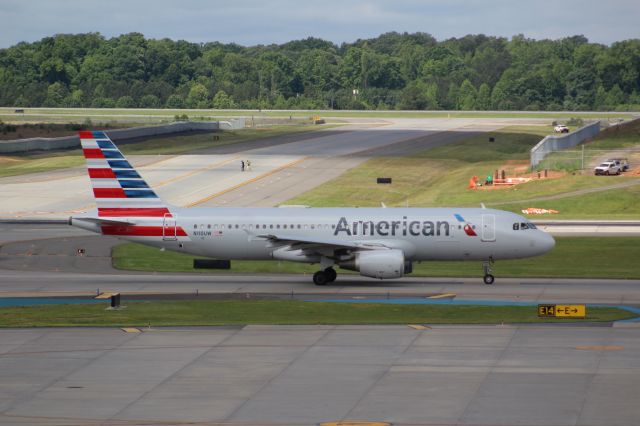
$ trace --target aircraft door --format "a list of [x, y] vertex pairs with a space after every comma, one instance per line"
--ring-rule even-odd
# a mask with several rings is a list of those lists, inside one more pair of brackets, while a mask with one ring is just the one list
[[170, 213], [165, 213], [163, 219], [162, 236], [164, 241], [177, 241], [177, 223], [176, 216]]
[[495, 229], [495, 215], [491, 214], [483, 214], [482, 217], [482, 230], [481, 237], [482, 241], [488, 242], [492, 242], [496, 240]]

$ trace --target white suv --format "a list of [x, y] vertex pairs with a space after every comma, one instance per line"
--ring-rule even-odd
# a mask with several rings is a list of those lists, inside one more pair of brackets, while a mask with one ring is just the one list
[[554, 127], [554, 131], [557, 133], [569, 133], [570, 130], [569, 129], [567, 126], [559, 124]]
[[595, 175], [620, 175], [621, 171], [620, 165], [613, 161], [605, 161], [595, 168]]

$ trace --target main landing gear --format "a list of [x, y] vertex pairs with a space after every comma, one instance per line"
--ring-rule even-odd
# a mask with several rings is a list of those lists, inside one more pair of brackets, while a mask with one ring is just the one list
[[489, 261], [485, 261], [484, 263], [483, 261], [483, 267], [484, 275], [483, 280], [485, 284], [490, 285], [494, 283], [495, 277], [491, 274], [492, 270], [491, 269], [490, 263]]
[[337, 274], [335, 270], [331, 267], [322, 270], [317, 272], [313, 275], [313, 280], [316, 285], [325, 285], [336, 280]]

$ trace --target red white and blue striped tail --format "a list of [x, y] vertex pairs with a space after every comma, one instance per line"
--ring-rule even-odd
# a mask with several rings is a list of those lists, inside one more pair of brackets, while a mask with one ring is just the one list
[[99, 218], [166, 217], [171, 215], [169, 208], [156, 194], [132, 166], [104, 132], [98, 131], [80, 131], [79, 135], [89, 174], [97, 206]]

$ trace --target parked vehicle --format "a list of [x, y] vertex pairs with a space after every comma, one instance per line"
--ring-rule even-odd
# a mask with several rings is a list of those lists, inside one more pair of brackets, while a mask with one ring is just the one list
[[595, 175], [620, 175], [621, 171], [621, 167], [613, 161], [605, 161], [594, 169]]
[[557, 133], [569, 133], [569, 128], [565, 125], [564, 125], [559, 124], [554, 127], [554, 131]]
[[616, 158], [612, 159], [608, 159], [607, 161], [612, 162], [614, 162], [619, 166], [621, 171], [624, 172], [628, 171], [630, 167], [627, 159], [625, 158]]

